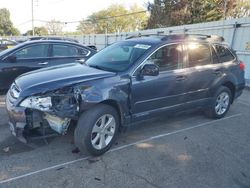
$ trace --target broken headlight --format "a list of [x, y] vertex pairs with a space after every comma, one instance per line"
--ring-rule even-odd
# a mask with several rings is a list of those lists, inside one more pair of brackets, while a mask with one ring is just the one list
[[29, 97], [24, 100], [20, 103], [20, 106], [28, 108], [36, 109], [42, 111], [48, 111], [50, 110], [52, 106], [51, 97], [31, 96], [33, 97]]

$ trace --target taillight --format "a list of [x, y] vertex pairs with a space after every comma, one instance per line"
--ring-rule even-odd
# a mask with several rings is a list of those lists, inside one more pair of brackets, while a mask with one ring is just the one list
[[239, 66], [242, 71], [246, 70], [245, 69], [245, 64], [241, 61], [240, 60]]

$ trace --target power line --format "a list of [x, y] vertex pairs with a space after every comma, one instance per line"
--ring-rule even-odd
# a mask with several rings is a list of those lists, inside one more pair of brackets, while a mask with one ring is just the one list
[[[107, 17], [95, 19], [94, 20], [96, 22], [103, 20], [107, 20], [121, 17], [133, 15], [144, 13], [148, 12], [145, 10], [146, 11], [141, 11], [129, 13], [118, 15]], [[61, 23], [68, 24], [79, 23], [83, 21], [60, 21]], [[39, 22], [48, 23], [52, 21], [38, 19], [34, 19], [34, 21]], [[82, 22], [90, 23], [89, 22], [94, 21], [90, 19], [89, 19], [86, 20]], [[20, 24], [20, 25], [31, 22], [33, 20], [29, 20], [27, 21]]]

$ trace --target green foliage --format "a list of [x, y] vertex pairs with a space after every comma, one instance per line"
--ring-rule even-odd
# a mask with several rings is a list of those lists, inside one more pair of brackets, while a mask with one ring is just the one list
[[5, 8], [1, 9], [0, 10], [0, 36], [2, 36], [19, 35], [20, 33], [17, 28], [14, 27], [13, 24], [10, 19], [10, 12]]
[[[106, 9], [92, 14], [92, 15], [88, 16], [88, 18], [81, 21], [77, 29], [79, 31], [83, 34], [100, 33], [106, 33], [104, 32], [112, 33], [116, 33], [132, 31], [139, 30], [144, 28], [147, 22], [147, 15], [142, 8], [137, 6], [136, 4], [130, 7], [130, 9], [126, 9], [124, 6], [117, 4], [113, 4], [115, 5], [112, 5]], [[142, 12], [138, 14], [130, 14], [136, 12]], [[121, 15], [126, 15], [124, 16]]]
[[[187, 24], [199, 23], [202, 22], [215, 21], [225, 18], [236, 17], [235, 15], [242, 15], [242, 7], [239, 2], [242, 1], [246, 2], [247, 1], [249, 2], [249, 0], [192, 0], [154, 0], [154, 3], [148, 3], [148, 9], [151, 13], [148, 23], [147, 28], [153, 28], [173, 26]], [[245, 7], [244, 9], [246, 13], [243, 14], [244, 15], [249, 15], [249, 7], [244, 3]], [[239, 7], [237, 10], [234, 8]]]
[[233, 9], [229, 12], [229, 16], [233, 18], [248, 17], [250, 16], [250, 0], [238, 0], [235, 8]]
[[[34, 27], [34, 34], [38, 36], [43, 36], [48, 35], [48, 30], [44, 27]], [[33, 31], [32, 30], [28, 30], [24, 35], [30, 36], [33, 35]]]

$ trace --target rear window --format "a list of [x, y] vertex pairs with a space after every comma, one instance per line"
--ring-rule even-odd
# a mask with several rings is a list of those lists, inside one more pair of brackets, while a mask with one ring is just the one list
[[223, 46], [219, 45], [215, 45], [215, 48], [220, 60], [220, 62], [223, 62], [221, 63], [226, 62], [233, 61], [235, 58], [232, 54], [229, 49]]

